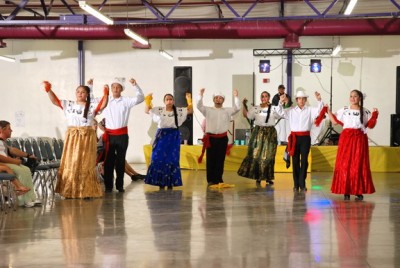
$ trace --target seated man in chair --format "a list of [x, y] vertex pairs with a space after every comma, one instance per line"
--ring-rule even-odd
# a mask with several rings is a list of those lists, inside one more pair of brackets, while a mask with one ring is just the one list
[[0, 120], [0, 163], [4, 164], [12, 170], [15, 174], [18, 180], [24, 185], [31, 189], [24, 194], [18, 196], [18, 203], [20, 206], [31, 207], [35, 206], [37, 204], [41, 204], [41, 201], [36, 199], [36, 196], [33, 189], [34, 189], [33, 185], [32, 176], [30, 169], [22, 164], [22, 158], [35, 158], [35, 156], [31, 155], [16, 148], [7, 145], [6, 140], [11, 137], [12, 130], [9, 121]]

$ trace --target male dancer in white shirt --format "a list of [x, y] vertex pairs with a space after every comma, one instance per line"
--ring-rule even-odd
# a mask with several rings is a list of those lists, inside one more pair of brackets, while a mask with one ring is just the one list
[[228, 144], [228, 139], [227, 132], [230, 126], [231, 116], [239, 112], [241, 108], [237, 90], [233, 90], [234, 102], [234, 106], [231, 108], [223, 108], [225, 97], [223, 94], [219, 93], [213, 95], [214, 107], [209, 107], [203, 106], [203, 95], [205, 90], [203, 87], [199, 93], [199, 98], [197, 102], [197, 108], [205, 117], [206, 125], [205, 130], [205, 134], [203, 138], [203, 149], [202, 154], [199, 159], [200, 163], [204, 154], [204, 150], [206, 149], [206, 158], [207, 180], [209, 186], [223, 183], [222, 174], [223, 176], [225, 156]]
[[305, 180], [306, 180], [308, 164], [308, 157], [311, 145], [311, 140], [310, 131], [315, 119], [318, 117], [324, 105], [321, 99], [320, 93], [316, 92], [315, 93], [318, 103], [317, 107], [306, 106], [308, 96], [302, 91], [298, 91], [296, 94], [296, 98], [297, 106], [283, 110], [285, 111], [285, 118], [289, 120], [289, 123], [291, 132], [288, 139], [288, 146], [287, 150], [292, 157], [293, 167], [292, 165], [293, 173], [294, 186], [293, 190], [296, 192], [303, 192], [307, 191]]
[[144, 95], [137, 83], [135, 79], [131, 78], [129, 82], [131, 83], [135, 91], [135, 97], [127, 97], [120, 95], [124, 89], [124, 79], [118, 78], [111, 85], [111, 95], [107, 106], [102, 113], [105, 119], [106, 129], [103, 135], [103, 141], [105, 141], [107, 151], [104, 166], [104, 174], [105, 192], [112, 192], [113, 188], [113, 179], [114, 167], [116, 171], [116, 189], [120, 192], [124, 192], [124, 173], [126, 152], [128, 147], [128, 143], [129, 139], [127, 126], [131, 108], [136, 105], [144, 101]]

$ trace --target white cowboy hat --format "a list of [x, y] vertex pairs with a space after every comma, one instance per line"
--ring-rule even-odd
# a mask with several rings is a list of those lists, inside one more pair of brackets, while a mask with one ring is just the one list
[[123, 77], [115, 77], [111, 83], [111, 85], [115, 83], [118, 84], [120, 84], [122, 88], [123, 91], [125, 87], [125, 78]]
[[310, 97], [303, 92], [305, 91], [297, 91], [296, 94], [295, 98], [301, 98], [306, 97], [304, 98]]
[[225, 99], [225, 95], [220, 92], [216, 93], [213, 94], [213, 98], [215, 98], [217, 96], [219, 96], [223, 98], [224, 99]]

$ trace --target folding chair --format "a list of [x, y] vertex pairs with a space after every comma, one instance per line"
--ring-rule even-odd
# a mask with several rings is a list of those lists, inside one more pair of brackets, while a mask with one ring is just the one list
[[55, 185], [57, 178], [57, 172], [60, 166], [60, 161], [59, 161], [55, 158], [55, 154], [50, 144], [47, 140], [39, 139], [39, 147], [41, 151], [42, 155], [43, 158], [45, 154], [46, 159], [45, 164], [49, 166], [50, 168], [50, 176], [48, 180], [47, 178], [47, 184], [51, 192], [52, 196], [54, 196]]
[[63, 153], [64, 141], [62, 139], [58, 139], [58, 141], [61, 151], [61, 155]]
[[47, 185], [47, 181], [52, 168], [44, 162], [47, 160], [47, 155], [43, 159], [42, 154], [42, 153], [36, 140], [32, 139], [31, 143], [33, 151], [33, 153], [36, 157], [38, 161], [39, 165], [36, 168], [33, 178], [33, 182], [35, 186], [35, 189], [38, 195], [42, 197], [47, 197], [48, 192]]
[[60, 161], [62, 157], [62, 152], [63, 150], [60, 144], [59, 140], [58, 140], [55, 138], [53, 138], [53, 147], [56, 160]]
[[22, 151], [21, 145], [20, 144], [17, 139], [11, 139], [11, 147], [14, 147]]
[[14, 187], [11, 181], [16, 178], [15, 175], [4, 173], [0, 173], [0, 199], [1, 211], [7, 212], [9, 208], [13, 208], [14, 212], [17, 208], [17, 200], [16, 193], [14, 189]]

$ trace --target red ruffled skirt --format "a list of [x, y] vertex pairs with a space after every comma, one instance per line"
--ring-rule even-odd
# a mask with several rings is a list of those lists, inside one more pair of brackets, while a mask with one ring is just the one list
[[359, 129], [344, 129], [340, 135], [333, 179], [331, 189], [332, 193], [339, 194], [359, 195], [364, 194], [371, 194], [375, 192], [374, 184], [373, 184], [370, 167], [369, 158], [368, 138], [366, 134]]

